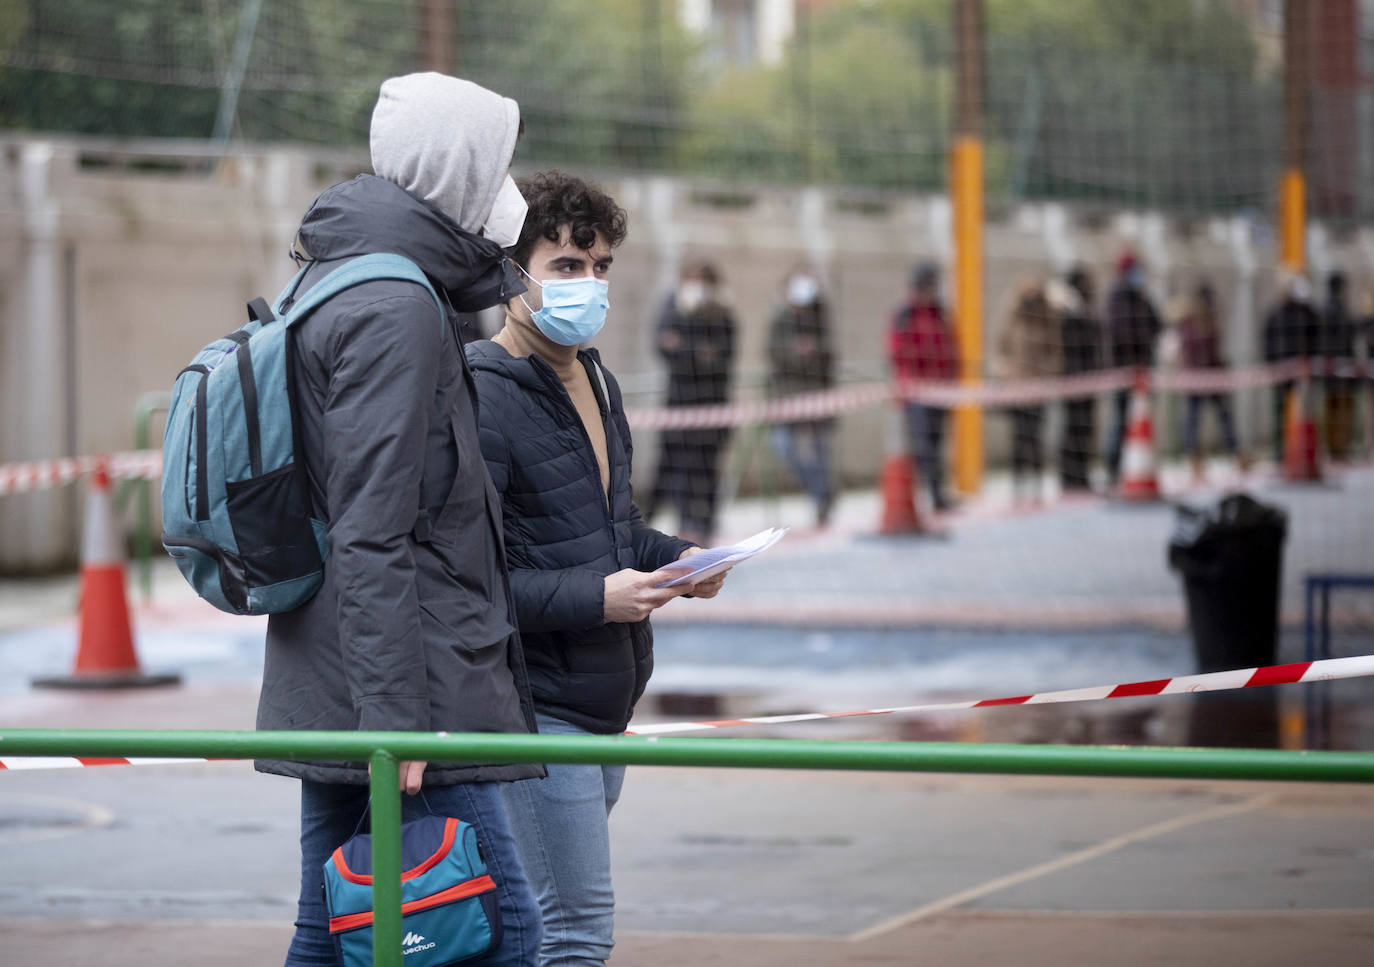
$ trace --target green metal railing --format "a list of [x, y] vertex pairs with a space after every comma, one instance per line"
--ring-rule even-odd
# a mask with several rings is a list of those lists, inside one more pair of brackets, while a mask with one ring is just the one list
[[359, 732], [284, 732], [0, 730], [0, 756], [141, 757], [368, 761], [371, 765], [372, 855], [374, 878], [374, 963], [380, 967], [402, 965], [399, 761], [498, 763], [515, 762], [899, 771], [1325, 782], [1374, 782], [1374, 753], [1129, 747], [1038, 746], [750, 739]]

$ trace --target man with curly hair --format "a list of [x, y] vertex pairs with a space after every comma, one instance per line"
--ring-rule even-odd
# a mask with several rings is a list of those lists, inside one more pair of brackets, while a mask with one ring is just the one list
[[[651, 612], [682, 593], [708, 598], [718, 593], [724, 574], [693, 584], [658, 587], [683, 573], [664, 567], [701, 550], [688, 542], [659, 532], [645, 524], [630, 495], [632, 443], [619, 387], [594, 348], [578, 348], [595, 337], [606, 319], [613, 250], [626, 237], [626, 213], [601, 189], [562, 172], [546, 172], [519, 183], [529, 208], [521, 235], [509, 255], [530, 284], [527, 292], [506, 302], [503, 328], [492, 339], [469, 344], [467, 351], [478, 394], [481, 449], [502, 502], [510, 579], [541, 734], [613, 734], [625, 731], [653, 667]], [[547, 779], [507, 785], [507, 802], [522, 862], [539, 898], [544, 927], [539, 964], [544, 965], [603, 965], [612, 949], [614, 900], [610, 874], [608, 816], [620, 793], [625, 766], [549, 764]]]

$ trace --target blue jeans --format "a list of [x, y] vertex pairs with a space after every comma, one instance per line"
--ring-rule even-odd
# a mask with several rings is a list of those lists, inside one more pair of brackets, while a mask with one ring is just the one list
[[[511, 823], [523, 866], [537, 896], [543, 919], [543, 937], [538, 960], [539, 967], [603, 965], [613, 948], [614, 895], [611, 880], [608, 816], [620, 795], [625, 773], [624, 765], [547, 764], [548, 777], [509, 784], [504, 787]], [[540, 734], [586, 735], [590, 732], [541, 713], [536, 716]]]
[[944, 488], [943, 438], [947, 412], [941, 408], [908, 401], [904, 404], [904, 408], [910, 451], [920, 475], [929, 488], [935, 509], [944, 509], [947, 505]]
[[1190, 455], [1199, 454], [1198, 433], [1202, 404], [1209, 402], [1214, 406], [1220, 424], [1225, 447], [1228, 452], [1235, 453], [1238, 449], [1238, 443], [1231, 414], [1229, 399], [1225, 394], [1205, 394], [1201, 395], [1188, 395], [1186, 403], [1186, 411], [1184, 427], [1184, 450]]
[[[831, 438], [834, 426], [831, 420], [779, 423], [773, 430], [773, 446], [778, 455], [790, 468], [811, 498], [819, 505], [833, 499], [835, 491], [831, 473]], [[809, 445], [805, 449], [798, 443], [803, 436], [809, 437]]]
[[1113, 402], [1115, 418], [1109, 438], [1106, 459], [1110, 482], [1114, 487], [1119, 479], [1124, 443], [1127, 432], [1127, 420], [1131, 393], [1130, 389], [1119, 389], [1115, 394]]
[[[533, 967], [539, 943], [539, 916], [531, 886], [521, 870], [500, 787], [519, 783], [482, 782], [462, 785], [425, 787], [423, 803], [419, 796], [402, 795], [403, 821], [429, 814], [456, 816], [477, 826], [489, 871], [497, 883], [504, 936], [498, 949], [484, 959], [471, 961], [492, 967]], [[296, 930], [286, 957], [285, 967], [338, 967], [340, 962], [327, 928], [327, 911], [323, 896], [323, 867], [331, 852], [355, 834], [367, 803], [369, 787], [302, 780], [301, 803], [302, 878]]]

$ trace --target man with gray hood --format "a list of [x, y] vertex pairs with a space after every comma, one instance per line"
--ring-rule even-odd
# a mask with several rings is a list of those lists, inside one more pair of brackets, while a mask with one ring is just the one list
[[[500, 504], [486, 471], [477, 435], [474, 389], [455, 316], [512, 299], [525, 289], [502, 253], [520, 234], [525, 205], [507, 172], [521, 124], [516, 103], [466, 81], [431, 73], [392, 78], [383, 84], [371, 124], [371, 153], [376, 176], [364, 175], [325, 190], [304, 215], [295, 254], [309, 262], [297, 297], [345, 261], [370, 253], [397, 253], [423, 269], [445, 309], [419, 283], [389, 279], [364, 282], [337, 294], [294, 330], [289, 372], [294, 384], [299, 453], [308, 470], [313, 516], [327, 522], [330, 547], [322, 588], [304, 607], [269, 618], [258, 729], [535, 732], [529, 688], [506, 576]], [[400, 766], [405, 818], [435, 812], [475, 824], [498, 895], [503, 931], [499, 944], [480, 964], [532, 964], [539, 942], [540, 914], [517, 857], [498, 784], [544, 774], [533, 765], [402, 762]], [[361, 825], [368, 802], [365, 762], [258, 761], [257, 769], [301, 780], [302, 878], [297, 927], [286, 965], [337, 965], [322, 896], [323, 864]]]

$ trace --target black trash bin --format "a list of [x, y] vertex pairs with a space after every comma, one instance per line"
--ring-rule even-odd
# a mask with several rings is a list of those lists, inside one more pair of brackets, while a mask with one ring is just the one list
[[1274, 664], [1277, 645], [1282, 554], [1288, 519], [1283, 509], [1259, 503], [1245, 494], [1228, 495], [1212, 508], [1177, 507], [1176, 527], [1169, 546], [1168, 563], [1183, 576], [1189, 623], [1200, 673]]
[[[1211, 509], [1178, 508], [1175, 532], [1170, 542], [1169, 563], [1183, 576], [1189, 623], [1200, 673], [1274, 664], [1277, 646], [1282, 549], [1288, 521], [1283, 510], [1264, 505], [1245, 495], [1231, 495]], [[1195, 696], [1189, 715], [1188, 744], [1198, 746], [1272, 748], [1280, 743], [1278, 696], [1273, 688], [1203, 693]]]

